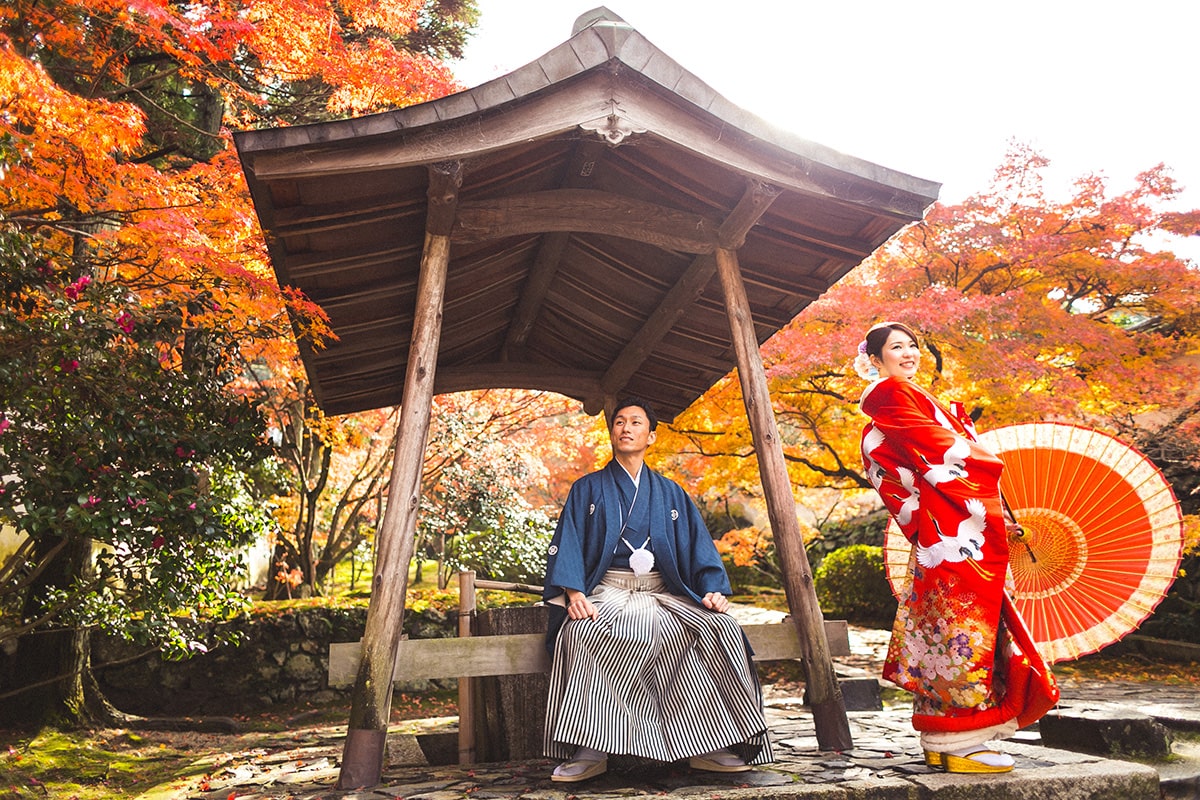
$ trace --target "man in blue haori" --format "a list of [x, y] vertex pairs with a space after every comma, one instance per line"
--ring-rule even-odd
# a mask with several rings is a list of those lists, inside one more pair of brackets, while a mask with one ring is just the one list
[[648, 402], [632, 397], [617, 404], [609, 421], [613, 458], [605, 468], [580, 478], [572, 487], [548, 551], [544, 598], [551, 611], [547, 643], [553, 654], [544, 745], [546, 756], [563, 759], [551, 779], [575, 783], [605, 772], [608, 754], [622, 754], [668, 762], [686, 759], [693, 769], [735, 773], [772, 760], [758, 680], [741, 627], [728, 615], [730, 586], [724, 566], [698, 509], [679, 485], [644, 466], [644, 454], [656, 438], [657, 418]]

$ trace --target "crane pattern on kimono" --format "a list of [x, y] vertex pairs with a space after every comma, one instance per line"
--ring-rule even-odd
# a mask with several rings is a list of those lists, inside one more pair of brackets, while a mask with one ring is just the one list
[[862, 450], [867, 463], [867, 478], [877, 492], [881, 490], [882, 482], [887, 473], [885, 469], [871, 457], [871, 453], [881, 445], [885, 439], [883, 432], [877, 428], [872, 427], [865, 435], [862, 442]]
[[962, 481], [965, 486], [976, 490], [980, 487], [977, 482], [969, 481], [966, 460], [971, 455], [971, 446], [968, 440], [958, 436], [953, 436], [953, 443], [942, 455], [941, 463], [934, 463], [922, 453], [917, 453], [924, 466], [923, 477], [931, 484], [935, 486], [940, 483], [956, 480]]
[[943, 532], [936, 518], [931, 519], [940, 538], [938, 542], [926, 547], [917, 542], [916, 555], [918, 563], [926, 569], [932, 569], [945, 562], [980, 561], [983, 557], [982, 547], [984, 542], [983, 532], [985, 528], [986, 509], [982, 501], [976, 498], [972, 498], [966, 501], [966, 506], [969, 516], [958, 524], [958, 528], [955, 536], [948, 536]]
[[897, 523], [903, 527], [908, 526], [912, 519], [912, 514], [918, 509], [920, 496], [916, 483], [916, 476], [912, 471], [904, 467], [897, 467], [897, 473], [902, 487], [906, 493], [889, 492], [890, 495], [900, 501], [900, 506], [894, 515]]

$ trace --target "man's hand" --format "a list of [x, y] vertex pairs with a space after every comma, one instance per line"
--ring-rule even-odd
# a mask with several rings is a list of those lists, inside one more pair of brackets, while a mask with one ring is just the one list
[[575, 620], [589, 618], [596, 620], [599, 616], [596, 608], [583, 592], [571, 589], [564, 590], [568, 600], [567, 611], [569, 618]]
[[702, 602], [705, 607], [720, 613], [726, 613], [729, 608], [729, 602], [725, 596], [718, 592], [709, 592], [702, 598]]

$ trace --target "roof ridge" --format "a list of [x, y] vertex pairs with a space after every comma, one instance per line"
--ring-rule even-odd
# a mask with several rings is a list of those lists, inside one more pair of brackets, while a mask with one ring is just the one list
[[625, 20], [605, 6], [599, 6], [582, 14], [576, 19], [571, 32], [571, 37], [588, 28], [604, 22], [614, 26], [632, 27]]

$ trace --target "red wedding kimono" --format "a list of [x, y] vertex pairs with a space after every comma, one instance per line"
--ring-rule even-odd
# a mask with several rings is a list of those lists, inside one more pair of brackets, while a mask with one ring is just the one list
[[1020, 727], [1034, 723], [1058, 701], [1058, 688], [1009, 597], [1009, 543], [998, 490], [1003, 462], [976, 441], [973, 426], [958, 403], [950, 412], [910, 381], [892, 376], [869, 386], [862, 397], [861, 410], [872, 418], [863, 430], [862, 453], [867, 475], [900, 528], [914, 546], [910, 563], [911, 589], [901, 600], [882, 677], [914, 693], [913, 725], [917, 731], [970, 731], [1017, 719]]

